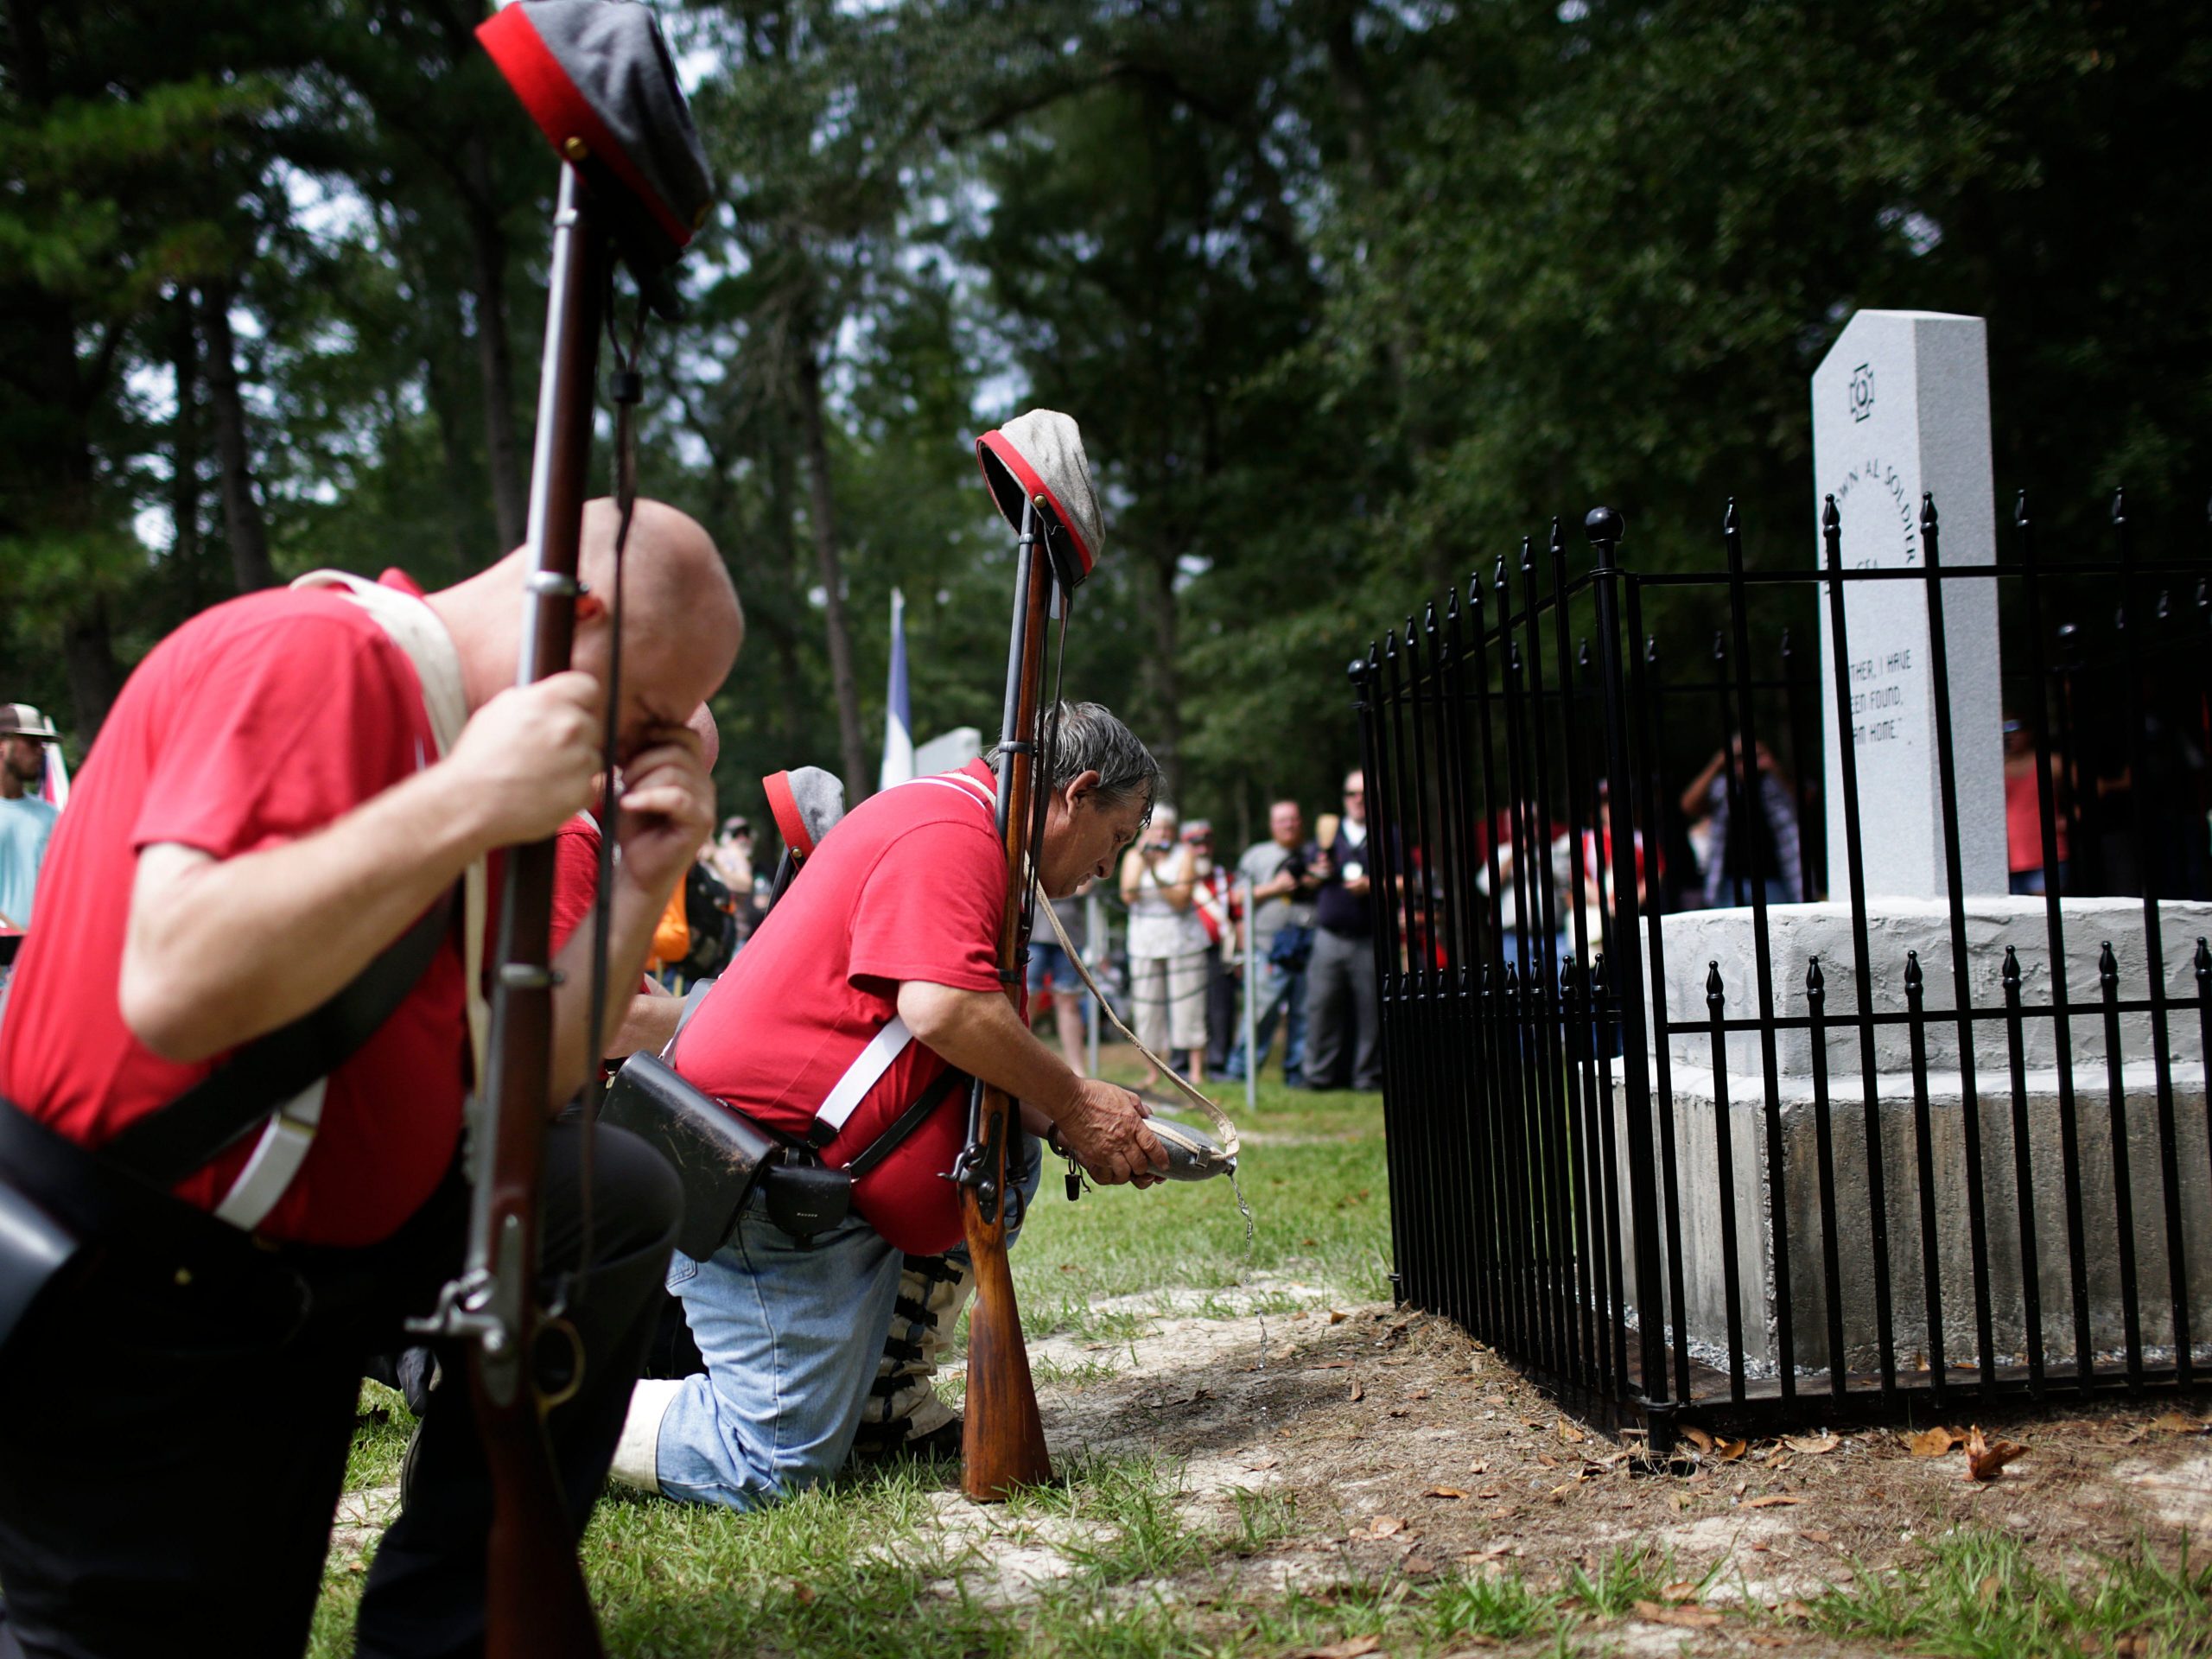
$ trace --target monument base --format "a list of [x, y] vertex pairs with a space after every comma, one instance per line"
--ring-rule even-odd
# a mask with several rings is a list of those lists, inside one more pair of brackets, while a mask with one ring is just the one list
[[[1924, 977], [1924, 1084], [1916, 1091], [1907, 1025], [1878, 1026], [1871, 1142], [1848, 906], [1821, 905], [1770, 907], [1774, 1015], [1804, 1020], [1806, 963], [1817, 957], [1826, 984], [1827, 1135], [1815, 1096], [1809, 1028], [1771, 1033], [1778, 1086], [1770, 1122], [1762, 1033], [1676, 1030], [1649, 1063], [1654, 1105], [1671, 1132], [1686, 1319], [1693, 1351], [1725, 1368], [1730, 1341], [1727, 1226], [1734, 1224], [1737, 1332], [1750, 1374], [1771, 1375], [1783, 1364], [1783, 1312], [1799, 1374], [1827, 1371], [1836, 1339], [1846, 1370], [1875, 1370], [1885, 1301], [1899, 1370], [1980, 1358], [1980, 1284], [1985, 1287], [1996, 1363], [2023, 1363], [2036, 1350], [2048, 1370], [2074, 1366], [2085, 1333], [2093, 1357], [2172, 1346], [2176, 1312], [2168, 1209], [2181, 1217], [2179, 1251], [2191, 1344], [2212, 1338], [2212, 1148], [2196, 1010], [2168, 1017], [2168, 1105], [2162, 1110], [2151, 1014], [2105, 1015], [2095, 963], [2110, 938], [2124, 1000], [2145, 999], [2142, 905], [2130, 899], [2064, 901], [2069, 1018], [2063, 1043], [2050, 1008], [2048, 938], [2043, 900], [1986, 898], [1967, 903], [1970, 1007], [2003, 1011], [2004, 953], [2012, 947], [2023, 982], [2016, 1070], [2012, 1023], [2002, 1017], [1974, 1020], [1972, 1106], [1960, 1059], [1947, 905], [1900, 900], [1869, 918], [1875, 1012], [1903, 1012], [1905, 951], [1917, 950]], [[1719, 963], [1729, 1020], [1758, 1015], [1750, 910], [1688, 912], [1665, 918], [1669, 1016], [1678, 1027], [1705, 1014], [1707, 964]], [[2169, 994], [2194, 996], [2196, 938], [2212, 933], [2212, 905], [2164, 903], [2160, 912]], [[1878, 1162], [1888, 1251], [1886, 1300], [1880, 1296], [1871, 1227]], [[1777, 1183], [1787, 1281], [1777, 1269]], [[1824, 1246], [1823, 1213], [1834, 1217], [1834, 1262]], [[2041, 1313], [2038, 1329], [2027, 1314], [2031, 1285]], [[2109, 1034], [2118, 1037], [2118, 1071], [2107, 1065]], [[2018, 1142], [2030, 1153], [2023, 1191]]]

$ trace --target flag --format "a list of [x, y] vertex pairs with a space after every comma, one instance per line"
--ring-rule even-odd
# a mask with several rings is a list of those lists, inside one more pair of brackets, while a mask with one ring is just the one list
[[42, 746], [44, 764], [39, 795], [58, 810], [66, 807], [69, 795], [70, 779], [60, 743], [55, 742]]
[[914, 755], [903, 620], [903, 594], [895, 588], [891, 600], [891, 635], [886, 730], [879, 788], [887, 788], [911, 779], [914, 774]]

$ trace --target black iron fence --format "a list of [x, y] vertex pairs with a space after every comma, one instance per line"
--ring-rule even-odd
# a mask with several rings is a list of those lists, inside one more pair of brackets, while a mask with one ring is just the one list
[[[1732, 505], [1714, 570], [1640, 573], [1621, 561], [1618, 515], [1589, 514], [1594, 562], [1575, 570], [1560, 531], [1435, 600], [1354, 664], [1370, 806], [1395, 1255], [1403, 1296], [1453, 1318], [1595, 1417], [1667, 1438], [1680, 1411], [1769, 1422], [1902, 1414], [1910, 1401], [2191, 1387], [2212, 1363], [2212, 1150], [2205, 1071], [2212, 1033], [2212, 556], [2143, 556], [2116, 499], [2111, 543], [2068, 561], [2039, 560], [2023, 498], [1997, 563], [1945, 565], [1934, 503], [1923, 503], [1921, 557], [1910, 569], [1845, 569], [1833, 500], [1820, 568], [1750, 569]], [[1660, 634], [1714, 640], [1675, 671]]]

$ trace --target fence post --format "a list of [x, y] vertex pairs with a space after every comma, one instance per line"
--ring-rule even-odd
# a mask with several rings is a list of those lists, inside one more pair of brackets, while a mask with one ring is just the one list
[[[1618, 972], [1614, 977], [1623, 1016], [1624, 1114], [1630, 1179], [1633, 1253], [1644, 1398], [1650, 1411], [1649, 1449], [1655, 1453], [1667, 1450], [1673, 1440], [1673, 1412], [1681, 1402], [1668, 1399], [1664, 1299], [1661, 1286], [1657, 1204], [1655, 1187], [1649, 1057], [1645, 1017], [1646, 985], [1639, 938], [1631, 791], [1617, 786], [1609, 791], [1607, 811], [1616, 902], [1624, 911], [1615, 931]], [[1624, 528], [1621, 514], [1602, 505], [1586, 515], [1585, 530], [1596, 551], [1592, 585], [1599, 634], [1599, 658], [1608, 775], [1621, 781], [1633, 777], [1628, 733], [1629, 703], [1623, 675], [1618, 547]]]

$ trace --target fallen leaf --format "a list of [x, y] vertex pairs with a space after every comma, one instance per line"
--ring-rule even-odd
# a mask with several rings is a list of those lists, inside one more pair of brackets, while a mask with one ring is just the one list
[[1718, 1446], [1718, 1453], [1720, 1462], [1731, 1462], [1743, 1459], [1748, 1453], [1749, 1446], [1747, 1440], [1738, 1439], [1723, 1443]]
[[1955, 1429], [1937, 1426], [1906, 1438], [1906, 1444], [1912, 1456], [1919, 1458], [1929, 1458], [1946, 1455], [1956, 1446], [1964, 1441], [1967, 1437]]
[[1343, 1360], [1322, 1362], [1311, 1368], [1316, 1370], [1351, 1369], [1352, 1362]]
[[1449, 1500], [1465, 1499], [1468, 1495], [1464, 1490], [1454, 1487], [1438, 1485], [1426, 1490], [1422, 1496]]
[[1745, 1508], [1757, 1509], [1781, 1506], [1796, 1505], [1801, 1503], [1802, 1499], [1796, 1496], [1785, 1494], [1769, 1494], [1751, 1500], [1746, 1503]]
[[1376, 1537], [1390, 1536], [1405, 1530], [1407, 1523], [1403, 1518], [1387, 1515], [1377, 1515], [1370, 1523], [1370, 1535]]
[[1382, 1643], [1379, 1636], [1370, 1634], [1352, 1637], [1325, 1646], [1300, 1650], [1296, 1659], [1361, 1659], [1361, 1656], [1376, 1653]]
[[2168, 1412], [2154, 1421], [2148, 1426], [2152, 1431], [2179, 1434], [2193, 1434], [2212, 1433], [2212, 1420], [2200, 1420], [2178, 1412]]
[[1566, 1419], [1560, 1419], [1557, 1424], [1557, 1438], [1563, 1443], [1581, 1443], [1588, 1438], [1584, 1432], [1570, 1424]]
[[1406, 1417], [1408, 1414], [1408, 1408], [1404, 1407], [1394, 1407], [1389, 1408], [1386, 1414], [1390, 1418], [1398, 1419]]
[[2027, 1449], [2025, 1446], [2000, 1439], [1991, 1441], [1976, 1424], [1972, 1427], [1967, 1443], [1967, 1478], [1974, 1481], [1995, 1480], [2007, 1464], [2024, 1454]]
[[1837, 1450], [1843, 1443], [1840, 1437], [1830, 1433], [1814, 1439], [1784, 1437], [1783, 1443], [1795, 1452], [1808, 1455], [1824, 1455]]
[[1427, 1575], [1437, 1571], [1435, 1562], [1418, 1554], [1409, 1554], [1402, 1564], [1402, 1571], [1409, 1575]]
[[1977, 1598], [1983, 1605], [1987, 1606], [1993, 1604], [2001, 1592], [2002, 1586], [2001, 1580], [1995, 1575], [1985, 1576], [1977, 1587]]
[[1488, 1473], [1488, 1465], [1486, 1460], [1478, 1459], [1470, 1464], [1470, 1472], [1478, 1475]]
[[1670, 1495], [1669, 1502], [1673, 1508], [1679, 1512], [1685, 1511], [1691, 1506], [1694, 1501], [1692, 1495], [1687, 1492], [1677, 1492]]
[[1713, 1451], [1715, 1443], [1713, 1437], [1704, 1430], [1694, 1425], [1685, 1424], [1681, 1427], [1682, 1433], [1700, 1452]]
[[1408, 1396], [1408, 1401], [1419, 1401], [1431, 1397], [1431, 1390], [1425, 1388], [1414, 1389]]
[[1833, 1542], [1833, 1533], [1824, 1529], [1808, 1529], [1800, 1530], [1799, 1536], [1809, 1541], [1824, 1545]]
[[803, 1605], [812, 1605], [817, 1598], [817, 1592], [813, 1586], [803, 1581], [793, 1580], [791, 1589], [794, 1598]]
[[1700, 1594], [1700, 1586], [1698, 1581], [1684, 1580], [1669, 1584], [1663, 1586], [1661, 1592], [1662, 1599], [1671, 1604], [1694, 1601]]
[[1268, 1453], [1251, 1460], [1248, 1466], [1255, 1471], [1273, 1469], [1280, 1465], [1282, 1461], [1279, 1455]]
[[1328, 1322], [1332, 1325], [1345, 1322], [1350, 1316], [1340, 1309], [1331, 1308], [1328, 1313]]
[[1541, 1466], [1551, 1469], [1555, 1469], [1560, 1466], [1560, 1460], [1548, 1454], [1538, 1454], [1536, 1460]]
[[1514, 1546], [1508, 1544], [1483, 1548], [1471, 1547], [1461, 1553], [1463, 1559], [1479, 1564], [1497, 1560], [1513, 1553]]
[[1712, 1629], [1723, 1623], [1723, 1616], [1716, 1611], [1703, 1608], [1672, 1605], [1645, 1600], [1638, 1600], [1634, 1603], [1634, 1610], [1637, 1617], [1649, 1622], [1690, 1629]]
[[1782, 1617], [1806, 1619], [1810, 1619], [1814, 1615], [1813, 1609], [1801, 1599], [1793, 1599], [1778, 1604], [1774, 1611]]
[[1474, 1494], [1478, 1498], [1483, 1500], [1495, 1500], [1501, 1495], [1497, 1490], [1484, 1490]]
[[1555, 1502], [1564, 1502], [1566, 1497], [1574, 1491], [1579, 1482], [1573, 1481], [1567, 1481], [1552, 1489], [1548, 1495]]
[[1354, 1380], [1351, 1385], [1347, 1400], [1356, 1402], [1363, 1399], [1364, 1395], [1363, 1385], [1359, 1380]]

